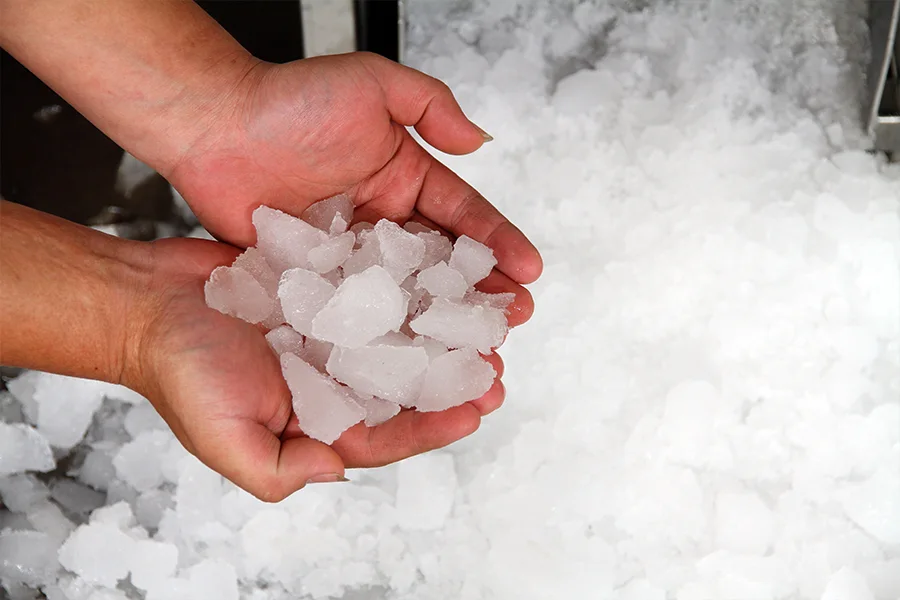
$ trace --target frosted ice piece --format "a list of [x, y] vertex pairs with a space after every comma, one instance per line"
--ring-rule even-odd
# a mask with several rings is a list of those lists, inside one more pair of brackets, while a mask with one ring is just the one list
[[499, 309], [507, 312], [509, 305], [515, 300], [516, 296], [514, 293], [500, 293], [490, 294], [472, 289], [467, 292], [463, 299], [466, 304], [476, 304]]
[[346, 224], [352, 222], [354, 209], [354, 204], [348, 195], [344, 194], [339, 194], [332, 197], [322, 200], [311, 205], [302, 213], [301, 218], [311, 225], [323, 231], [329, 232], [334, 221], [337, 216]]
[[408, 232], [412, 234], [427, 233], [438, 233], [432, 229], [418, 222], [410, 220], [403, 225], [403, 229]]
[[46, 500], [29, 507], [26, 513], [26, 517], [36, 531], [46, 534], [55, 540], [60, 545], [75, 528], [75, 525], [63, 514], [58, 505], [50, 501]]
[[458, 486], [453, 456], [442, 452], [430, 452], [403, 460], [398, 464], [397, 473], [396, 516], [399, 527], [403, 530], [437, 530], [443, 527], [451, 513]]
[[76, 574], [88, 582], [106, 587], [114, 587], [128, 575], [133, 550], [136, 542], [117, 527], [109, 523], [92, 523], [81, 526], [72, 533], [59, 550], [59, 561], [62, 566]]
[[139, 589], [147, 591], [156, 583], [174, 576], [176, 571], [179, 552], [175, 545], [168, 543], [150, 540], [142, 540], [135, 543], [130, 566], [131, 578], [131, 583]]
[[284, 272], [279, 285], [279, 296], [286, 320], [294, 330], [303, 335], [310, 335], [313, 320], [334, 295], [336, 289], [331, 284], [319, 275], [303, 269], [292, 269]]
[[132, 438], [136, 438], [142, 432], [154, 430], [169, 431], [169, 427], [158, 413], [148, 401], [135, 406], [129, 410], [125, 417], [123, 424], [125, 429]]
[[365, 345], [375, 338], [388, 332], [398, 330], [405, 320], [407, 304], [402, 291], [387, 272], [379, 266], [373, 266], [362, 273], [346, 278], [335, 294], [313, 320], [312, 327], [312, 336], [348, 348], [357, 348]]
[[239, 268], [250, 274], [273, 299], [277, 294], [279, 278], [266, 261], [265, 257], [261, 251], [255, 247], [250, 247], [237, 257], [231, 267]]
[[50, 495], [62, 508], [75, 515], [86, 516], [103, 505], [105, 499], [104, 495], [86, 486], [69, 479], [58, 479], [50, 486]]
[[448, 348], [440, 342], [431, 338], [423, 336], [416, 336], [413, 340], [413, 345], [415, 346], [424, 348], [428, 356], [429, 360], [433, 360], [438, 357], [448, 352]]
[[107, 491], [116, 476], [115, 468], [112, 462], [112, 457], [107, 450], [95, 449], [88, 453], [84, 460], [78, 473], [78, 480], [83, 483], [97, 490]]
[[348, 230], [352, 232], [357, 236], [357, 245], [361, 244], [364, 238], [360, 236], [364, 232], [370, 231], [374, 230], [374, 225], [370, 223], [366, 222], [360, 222], [353, 225]]
[[397, 403], [410, 403], [418, 397], [424, 374], [428, 366], [428, 357], [424, 349], [410, 346], [396, 346], [380, 345], [353, 349], [335, 347], [326, 365], [327, 371], [337, 380], [351, 387], [359, 393], [372, 395]]
[[25, 512], [29, 506], [45, 501], [49, 496], [49, 490], [42, 482], [32, 475], [28, 474], [19, 474], [0, 478], [0, 498], [8, 509], [14, 512]]
[[449, 298], [454, 300], [463, 298], [469, 286], [461, 274], [454, 269], [448, 266], [446, 262], [440, 262], [423, 270], [417, 275], [417, 286], [422, 288], [435, 297]]
[[236, 317], [250, 323], [260, 323], [270, 315], [274, 308], [274, 300], [251, 274], [241, 268], [231, 267], [218, 267], [213, 271], [204, 287], [205, 300], [208, 306], [224, 314]]
[[382, 424], [398, 414], [401, 408], [399, 404], [369, 395], [364, 396], [358, 396], [357, 400], [363, 407], [366, 411], [365, 426], [372, 427]]
[[448, 265], [460, 272], [470, 287], [488, 276], [493, 268], [497, 263], [492, 250], [488, 247], [467, 236], [463, 235], [456, 240]]
[[326, 233], [304, 221], [277, 210], [265, 206], [261, 206], [254, 211], [252, 219], [257, 233], [257, 246], [276, 275], [280, 276], [285, 270], [292, 268], [309, 268], [309, 263], [307, 257], [310, 250], [322, 244], [327, 238]]
[[239, 592], [235, 568], [230, 564], [222, 560], [212, 559], [206, 559], [190, 569], [189, 579], [191, 589], [190, 600], [239, 600]]
[[441, 411], [481, 397], [490, 389], [496, 376], [496, 372], [490, 364], [486, 361], [472, 348], [462, 348], [448, 352], [433, 359], [427, 371], [420, 395], [415, 405], [418, 411], [423, 412]]
[[307, 435], [324, 443], [331, 444], [347, 429], [365, 418], [366, 411], [352, 399], [350, 395], [330, 378], [322, 374], [293, 354], [287, 353], [281, 356], [282, 371], [293, 397], [293, 407], [298, 419], [299, 426]]
[[417, 286], [417, 280], [415, 275], [411, 275], [405, 279], [401, 285], [401, 289], [408, 293], [409, 297], [407, 307], [407, 312], [409, 316], [413, 316], [424, 310], [422, 302], [427, 294], [424, 288]]
[[502, 310], [480, 306], [473, 306], [462, 304], [438, 297], [426, 311], [410, 322], [410, 327], [417, 334], [429, 336], [452, 348], [473, 347], [483, 354], [488, 354], [501, 344], [508, 330], [506, 318]]
[[361, 240], [361, 245], [342, 265], [341, 269], [345, 277], [361, 273], [372, 267], [381, 263], [381, 253], [378, 238], [374, 235], [358, 235], [357, 241]]
[[446, 237], [435, 231], [417, 233], [417, 235], [425, 244], [425, 252], [421, 263], [418, 268], [422, 270], [441, 262], [450, 260], [453, 247], [451, 241]]
[[415, 235], [408, 232], [394, 222], [383, 218], [375, 226], [374, 230], [378, 239], [382, 256], [381, 263], [399, 285], [407, 277], [421, 264], [425, 250], [425, 242]]
[[17, 531], [5, 530], [0, 533], [0, 576], [4, 581], [19, 583], [33, 587], [39, 587], [53, 582], [57, 576], [59, 565], [56, 554], [60, 542], [52, 536], [37, 531]]
[[336, 288], [340, 286], [343, 281], [343, 276], [340, 268], [334, 270], [327, 273], [322, 274], [322, 277]]
[[55, 462], [48, 440], [30, 425], [20, 424], [9, 425], [0, 421], [0, 477], [27, 471], [39, 471], [44, 472], [52, 470], [55, 466]]
[[291, 327], [285, 325], [272, 330], [265, 336], [267, 342], [274, 352], [279, 356], [287, 351], [299, 355], [302, 353], [303, 345], [303, 337]]
[[346, 232], [347, 232], [349, 223], [339, 214], [336, 214], [329, 228], [329, 234], [333, 236]]
[[334, 346], [332, 343], [319, 340], [312, 337], [305, 338], [303, 351], [298, 355], [303, 361], [312, 366], [320, 372], [325, 373], [326, 369], [326, 364]]
[[52, 446], [64, 449], [69, 449], [78, 443], [83, 437], [105, 395], [109, 395], [127, 401], [143, 401], [139, 395], [125, 388], [97, 381], [38, 372], [36, 377], [32, 380], [33, 392], [30, 398], [35, 408], [36, 428]]
[[160, 463], [162, 455], [172, 442], [172, 435], [165, 431], [147, 431], [140, 434], [132, 441], [122, 446], [113, 459], [113, 463], [118, 477], [140, 492], [148, 491], [157, 487], [164, 482]]
[[368, 344], [371, 346], [385, 345], [392, 346], [413, 346], [412, 339], [400, 332], [391, 331], [373, 340]]
[[323, 274], [332, 271], [342, 265], [351, 256], [355, 242], [355, 235], [351, 232], [347, 232], [335, 236], [310, 251], [308, 258], [313, 270], [317, 273]]

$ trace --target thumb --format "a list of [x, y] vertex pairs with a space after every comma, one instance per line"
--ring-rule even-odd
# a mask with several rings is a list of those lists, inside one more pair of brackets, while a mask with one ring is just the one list
[[344, 481], [344, 465], [338, 454], [327, 445], [308, 438], [293, 438], [282, 441], [263, 424], [247, 420], [232, 421], [215, 436], [205, 436], [204, 447], [197, 447], [197, 455], [212, 468], [259, 499], [268, 502], [278, 502], [311, 482]]
[[466, 117], [447, 85], [440, 81], [421, 72], [376, 55], [367, 55], [368, 65], [375, 75], [384, 91], [388, 110], [393, 120], [401, 125], [414, 127], [424, 140], [437, 149], [450, 154], [467, 154], [473, 152], [493, 138]]

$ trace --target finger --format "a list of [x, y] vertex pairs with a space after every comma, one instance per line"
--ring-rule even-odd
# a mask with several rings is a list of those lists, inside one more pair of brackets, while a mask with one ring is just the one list
[[522, 232], [511, 223], [494, 207], [475, 190], [442, 164], [434, 160], [424, 179], [415, 207], [421, 214], [457, 236], [467, 235], [491, 248], [498, 262], [497, 268], [516, 282], [524, 284], [533, 282], [539, 277], [542, 270], [542, 261], [539, 253]]
[[385, 93], [386, 105], [393, 121], [405, 126], [414, 126], [417, 132], [433, 147], [450, 154], [468, 154], [478, 149], [491, 138], [466, 117], [448, 86], [441, 81], [416, 70], [375, 55], [370, 55], [366, 57], [368, 67], [372, 70]]
[[471, 434], [479, 427], [481, 414], [470, 402], [441, 412], [422, 413], [415, 411], [404, 411], [381, 425], [370, 428], [361, 423], [348, 430], [332, 447], [341, 456], [347, 468], [381, 466], [428, 451], [443, 447]]
[[237, 485], [267, 503], [280, 501], [301, 488], [310, 480], [317, 477], [332, 475], [336, 478], [344, 474], [344, 465], [339, 455], [326, 444], [304, 437], [281, 440], [263, 424], [247, 420], [237, 420], [219, 424], [216, 434], [202, 436], [202, 442], [195, 444], [200, 459]]
[[534, 313], [534, 302], [531, 294], [527, 289], [516, 283], [500, 271], [494, 270], [485, 279], [475, 285], [476, 289], [485, 293], [493, 294], [504, 293], [515, 293], [515, 298], [508, 308], [507, 320], [510, 327], [516, 327], [528, 321]]
[[482, 355], [483, 359], [490, 363], [496, 372], [496, 378], [491, 388], [481, 397], [475, 400], [468, 402], [475, 407], [483, 417], [497, 410], [503, 403], [505, 396], [505, 389], [500, 379], [503, 375], [504, 371], [504, 365], [502, 360], [496, 352], [489, 355]]

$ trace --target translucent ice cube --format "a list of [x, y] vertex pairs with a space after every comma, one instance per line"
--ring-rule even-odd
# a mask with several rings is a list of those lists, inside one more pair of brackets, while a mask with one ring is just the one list
[[205, 300], [208, 306], [227, 315], [233, 316], [251, 323], [259, 323], [266, 319], [272, 312], [274, 308], [274, 300], [251, 274], [241, 268], [233, 267], [218, 267], [213, 271], [204, 287]]
[[26, 471], [49, 471], [55, 467], [55, 461], [49, 443], [45, 437], [29, 425], [21, 424], [10, 425], [0, 422], [0, 477]]
[[347, 429], [365, 418], [367, 412], [352, 399], [350, 395], [330, 378], [322, 374], [293, 354], [287, 353], [281, 356], [282, 372], [292, 393], [294, 410], [297, 415], [300, 428], [310, 437], [328, 444], [332, 443]]
[[49, 500], [45, 500], [28, 507], [26, 517], [31, 524], [36, 530], [46, 534], [53, 538], [58, 544], [62, 543], [75, 528], [75, 526], [63, 513], [58, 505]]
[[453, 247], [450, 240], [438, 232], [434, 231], [420, 232], [416, 234], [425, 244], [425, 251], [423, 259], [418, 268], [425, 269], [439, 262], [450, 260]]
[[285, 270], [298, 267], [309, 268], [308, 256], [309, 251], [326, 241], [328, 235], [323, 231], [302, 220], [265, 206], [261, 206], [254, 211], [252, 219], [257, 233], [257, 246], [276, 275], [280, 275]]
[[274, 352], [279, 356], [285, 352], [289, 352], [300, 355], [303, 348], [303, 337], [290, 326], [285, 325], [272, 330], [266, 334], [266, 340]]
[[501, 310], [482, 306], [471, 306], [438, 297], [426, 311], [410, 322], [411, 329], [418, 334], [431, 337], [452, 348], [473, 347], [483, 354], [487, 354], [501, 344], [508, 329], [505, 315]]
[[326, 366], [328, 372], [339, 381], [348, 385], [360, 393], [373, 395], [383, 399], [405, 404], [411, 403], [418, 396], [424, 374], [428, 366], [428, 358], [424, 349], [410, 346], [397, 346], [379, 345], [353, 349], [335, 348]]
[[421, 412], [441, 411], [480, 397], [488, 391], [493, 384], [496, 374], [495, 370], [472, 348], [461, 348], [438, 356], [432, 360], [427, 372], [416, 407]]
[[463, 235], [457, 239], [448, 265], [461, 273], [469, 286], [473, 285], [488, 276], [493, 268], [497, 263], [492, 250], [488, 247], [467, 236]]
[[344, 194], [337, 195], [317, 202], [309, 207], [302, 213], [301, 218], [308, 223], [321, 230], [326, 232], [330, 231], [332, 225], [337, 216], [343, 221], [345, 225], [353, 221], [354, 204], [348, 195]]
[[316, 316], [312, 324], [312, 336], [344, 347], [355, 348], [363, 346], [373, 339], [390, 331], [398, 330], [403, 323], [407, 314], [407, 305], [402, 291], [387, 272], [382, 267], [374, 266], [362, 273], [348, 277], [323, 309]]
[[423, 270], [417, 275], [417, 285], [425, 290], [433, 296], [452, 299], [459, 299], [464, 296], [469, 286], [464, 278], [458, 271], [448, 266], [446, 262], [440, 262]]
[[308, 257], [313, 271], [322, 274], [329, 272], [339, 267], [348, 259], [352, 252], [355, 241], [355, 235], [351, 232], [347, 232], [334, 236], [319, 246], [311, 250]]
[[381, 263], [399, 285], [407, 277], [421, 264], [424, 257], [426, 243], [415, 235], [408, 232], [395, 223], [386, 219], [382, 219], [376, 224], [374, 230], [379, 242], [382, 255]]
[[427, 294], [425, 289], [417, 286], [417, 278], [414, 274], [405, 279], [401, 286], [402, 289], [409, 294], [407, 310], [409, 316], [413, 316], [424, 310], [423, 301]]
[[290, 269], [283, 274], [279, 286], [279, 296], [286, 320], [296, 332], [306, 335], [310, 334], [314, 318], [326, 305], [335, 293], [335, 287], [319, 275], [303, 269]]
[[267, 262], [261, 250], [255, 247], [250, 247], [237, 257], [231, 267], [240, 268], [252, 275], [268, 294], [274, 298], [277, 294], [278, 282], [278, 277]]

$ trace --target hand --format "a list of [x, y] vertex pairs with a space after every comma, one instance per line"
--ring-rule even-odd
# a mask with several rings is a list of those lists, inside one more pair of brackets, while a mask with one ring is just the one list
[[335, 479], [344, 473], [344, 468], [380, 466], [451, 443], [477, 430], [481, 417], [501, 406], [505, 392], [499, 380], [504, 365], [495, 354], [488, 358], [498, 372], [498, 379], [484, 397], [440, 413], [404, 411], [380, 426], [369, 428], [361, 423], [348, 430], [331, 447], [302, 435], [293, 412], [290, 393], [281, 373], [279, 361], [257, 327], [207, 308], [202, 287], [213, 268], [233, 261], [238, 251], [224, 244], [192, 239], [170, 239], [153, 242], [150, 277], [143, 293], [150, 317], [140, 336], [140, 344], [131, 365], [125, 365], [126, 384], [146, 394], [184, 446], [209, 466], [264, 501], [279, 501], [318, 476]]
[[283, 65], [256, 63], [220, 106], [210, 128], [198, 137], [165, 175], [186, 198], [201, 221], [215, 236], [243, 248], [256, 242], [249, 215], [262, 203], [298, 216], [312, 202], [346, 191], [358, 206], [358, 219], [374, 221], [383, 216], [402, 223], [410, 218], [437, 225], [457, 236], [465, 234], [492, 247], [499, 263], [492, 280], [496, 289], [518, 293], [513, 309], [525, 320], [534, 309], [529, 294], [517, 284], [533, 282], [542, 269], [540, 256], [525, 236], [472, 188], [421, 148], [403, 126], [413, 126], [428, 143], [445, 152], [462, 155], [479, 149], [485, 140], [481, 131], [465, 117], [446, 85], [417, 71], [368, 53], [351, 54], [303, 60]]

